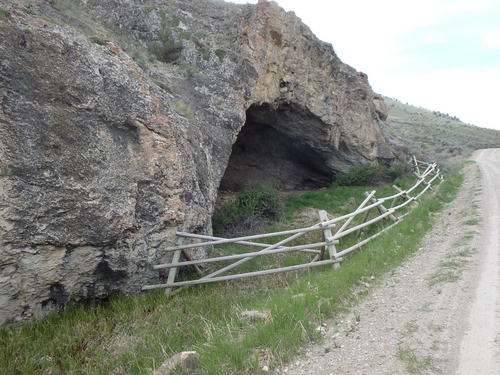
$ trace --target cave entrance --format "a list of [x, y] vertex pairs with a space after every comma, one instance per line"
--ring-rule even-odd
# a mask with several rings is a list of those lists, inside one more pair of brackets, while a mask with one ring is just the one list
[[320, 119], [304, 109], [291, 104], [280, 105], [277, 109], [268, 104], [250, 106], [246, 113], [246, 121], [233, 145], [228, 165], [220, 185], [220, 191], [235, 192], [258, 185], [272, 186], [284, 190], [298, 190], [320, 188], [329, 185], [333, 176], [332, 171], [327, 168], [324, 157], [315, 145], [319, 137], [324, 137], [325, 125]]

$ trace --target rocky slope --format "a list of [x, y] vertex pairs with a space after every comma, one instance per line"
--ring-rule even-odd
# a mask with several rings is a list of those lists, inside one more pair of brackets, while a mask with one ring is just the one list
[[[70, 300], [106, 295], [117, 290], [132, 292], [162, 276], [151, 270], [151, 264], [166, 257], [162, 249], [175, 243], [175, 230], [210, 232], [211, 215], [221, 180], [223, 188], [236, 189], [256, 181], [270, 182], [285, 188], [325, 185], [335, 173], [355, 164], [395, 158], [381, 127], [387, 113], [382, 99], [373, 93], [365, 75], [340, 62], [330, 45], [319, 41], [293, 13], [284, 11], [274, 3], [261, 2], [256, 6], [240, 6], [206, 0], [81, 0], [0, 1], [0, 323], [13, 318], [21, 319], [61, 305]], [[202, 250], [192, 256], [203, 256]]]

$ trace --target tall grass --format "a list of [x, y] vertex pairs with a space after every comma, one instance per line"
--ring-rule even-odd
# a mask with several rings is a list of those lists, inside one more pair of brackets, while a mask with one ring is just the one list
[[[160, 365], [165, 358], [180, 350], [196, 350], [201, 354], [201, 374], [251, 374], [264, 364], [274, 366], [288, 360], [307, 342], [321, 340], [315, 328], [326, 318], [348, 307], [355, 299], [353, 291], [364, 278], [379, 277], [400, 264], [418, 249], [422, 237], [432, 226], [434, 215], [447, 202], [453, 200], [463, 177], [458, 174], [448, 177], [434, 196], [423, 200], [415, 210], [400, 224], [347, 258], [339, 269], [334, 270], [330, 267], [303, 272], [296, 272], [243, 281], [197, 286], [169, 298], [160, 291], [141, 296], [114, 296], [104, 303], [68, 305], [63, 311], [14, 329], [0, 330], [0, 370], [7, 374], [147, 374]], [[326, 205], [334, 198], [363, 194], [357, 188], [337, 188], [288, 199], [293, 207], [287, 209], [289, 214], [307, 205], [307, 200], [317, 205], [322, 198]], [[273, 317], [268, 321], [251, 323], [241, 318], [238, 312], [249, 309], [269, 310]]]

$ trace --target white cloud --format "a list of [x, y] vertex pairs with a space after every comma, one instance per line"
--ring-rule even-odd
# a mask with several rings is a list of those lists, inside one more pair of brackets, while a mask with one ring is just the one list
[[481, 42], [481, 46], [482, 46], [486, 48], [492, 48], [496, 49], [500, 48], [500, 29], [488, 32], [484, 35]]
[[437, 44], [444, 44], [448, 42], [448, 39], [445, 37], [439, 35], [431, 34], [425, 34], [423, 38], [423, 39], [426, 43]]
[[418, 106], [447, 113], [458, 116], [461, 120], [479, 126], [500, 129], [500, 118], [498, 114], [498, 98], [497, 93], [500, 86], [500, 67], [495, 68], [470, 70], [466, 69], [453, 69], [402, 76], [396, 76], [384, 77], [384, 83], [385, 89], [384, 94]]

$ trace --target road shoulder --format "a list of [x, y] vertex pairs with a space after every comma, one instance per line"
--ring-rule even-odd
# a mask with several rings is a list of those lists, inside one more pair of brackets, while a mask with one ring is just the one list
[[384, 279], [372, 286], [367, 296], [347, 314], [327, 321], [324, 328], [324, 341], [320, 344], [314, 344], [304, 348], [304, 355], [276, 371], [280, 374], [411, 374], [454, 373], [459, 355], [459, 345], [464, 333], [463, 323], [475, 289], [474, 274], [479, 265], [477, 249], [480, 176], [477, 166], [469, 164], [465, 169], [465, 180], [456, 199], [450, 203], [437, 215], [434, 228], [424, 237], [421, 249], [403, 265], [392, 272]]

